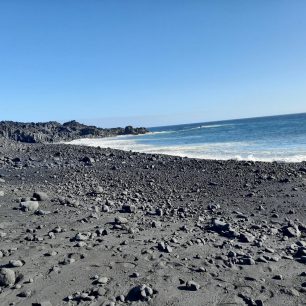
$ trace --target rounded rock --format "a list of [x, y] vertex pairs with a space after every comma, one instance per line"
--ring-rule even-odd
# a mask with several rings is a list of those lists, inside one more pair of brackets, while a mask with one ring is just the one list
[[7, 268], [3, 268], [1, 269], [0, 270], [0, 286], [10, 286], [15, 284], [16, 279], [15, 272], [12, 270]]

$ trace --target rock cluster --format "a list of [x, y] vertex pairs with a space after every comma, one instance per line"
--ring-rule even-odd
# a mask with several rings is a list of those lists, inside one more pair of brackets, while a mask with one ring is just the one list
[[113, 128], [107, 129], [94, 126], [88, 126], [75, 121], [71, 121], [61, 124], [55, 121], [40, 123], [25, 123], [9, 121], [0, 121], [0, 137], [26, 143], [48, 143], [64, 141], [68, 141], [80, 138], [101, 137], [136, 134], [143, 134], [149, 131], [145, 128], [133, 128], [131, 125], [124, 128]]

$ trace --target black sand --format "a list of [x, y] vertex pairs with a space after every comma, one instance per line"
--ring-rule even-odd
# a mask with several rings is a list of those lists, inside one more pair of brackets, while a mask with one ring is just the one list
[[306, 305], [306, 164], [286, 164], [251, 162], [194, 160], [176, 157], [140, 154], [114, 150], [64, 145], [24, 144], [1, 140], [0, 156], [0, 261], [2, 269], [0, 273], [0, 305], [154, 305], [158, 306], [237, 305]]

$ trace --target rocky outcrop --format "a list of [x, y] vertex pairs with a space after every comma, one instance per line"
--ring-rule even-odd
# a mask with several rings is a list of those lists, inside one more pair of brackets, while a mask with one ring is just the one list
[[53, 121], [42, 123], [25, 123], [9, 121], [0, 121], [0, 137], [26, 143], [50, 143], [63, 141], [67, 141], [79, 138], [104, 137], [132, 134], [130, 135], [143, 134], [149, 131], [145, 128], [133, 128], [131, 125], [124, 128], [111, 128], [109, 129], [99, 128], [95, 126], [88, 126], [75, 121], [70, 121], [63, 124]]

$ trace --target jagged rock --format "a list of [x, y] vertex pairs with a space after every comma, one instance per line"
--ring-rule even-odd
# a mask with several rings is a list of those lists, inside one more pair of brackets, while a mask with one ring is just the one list
[[70, 121], [63, 124], [53, 121], [41, 123], [27, 123], [8, 121], [0, 121], [0, 137], [17, 141], [31, 143], [43, 143], [54, 142], [67, 141], [79, 138], [117, 136], [115, 135], [138, 134], [143, 134], [149, 131], [145, 128], [133, 128], [132, 126], [128, 126], [125, 128], [119, 128], [105, 129], [92, 126], [88, 126], [74, 121]]

